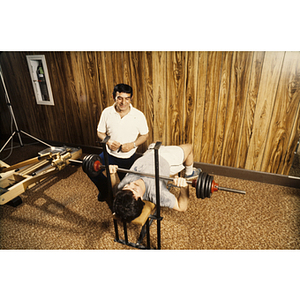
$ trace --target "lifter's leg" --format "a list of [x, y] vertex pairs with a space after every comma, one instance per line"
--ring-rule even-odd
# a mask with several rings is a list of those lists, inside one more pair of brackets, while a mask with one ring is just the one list
[[193, 151], [192, 144], [181, 144], [183, 145], [178, 145], [183, 149], [184, 153], [184, 160], [183, 162], [185, 166], [189, 166], [193, 165], [194, 161], [193, 155]]
[[185, 177], [189, 178], [196, 177], [198, 176], [201, 171], [200, 169], [195, 169], [193, 168], [194, 160], [193, 152], [193, 148], [192, 144], [183, 144], [179, 146], [183, 149], [184, 153], [184, 162], [183, 162], [185, 166]]

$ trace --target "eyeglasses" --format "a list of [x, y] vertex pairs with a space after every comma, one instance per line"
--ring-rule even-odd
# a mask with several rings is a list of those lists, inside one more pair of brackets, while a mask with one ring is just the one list
[[130, 102], [131, 101], [131, 97], [128, 97], [124, 98], [120, 96], [116, 96], [116, 98], [115, 99], [119, 101], [125, 100], [126, 102]]

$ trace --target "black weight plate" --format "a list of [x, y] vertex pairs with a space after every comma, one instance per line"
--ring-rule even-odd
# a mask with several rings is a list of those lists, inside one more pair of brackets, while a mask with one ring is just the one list
[[83, 163], [82, 167], [84, 172], [90, 177], [94, 177], [98, 175], [98, 172], [95, 172], [94, 167], [95, 160], [97, 160], [97, 155], [93, 154], [88, 154], [90, 155], [85, 156], [83, 160]]
[[85, 165], [86, 159], [85, 161], [86, 157], [87, 156], [85, 156], [82, 161], [82, 168], [85, 173]]
[[87, 166], [89, 159], [89, 157], [93, 154], [90, 154], [86, 155], [83, 159], [82, 168], [85, 173], [87, 173]]
[[200, 173], [198, 185], [198, 198], [204, 199], [203, 196], [202, 190], [203, 178], [205, 174], [206, 173], [201, 172], [203, 173]]
[[209, 181], [209, 179], [210, 175], [207, 175], [205, 179], [205, 183], [204, 184], [205, 186], [204, 191], [204, 195], [206, 199], [209, 195], [208, 187]]
[[96, 175], [94, 169], [94, 162], [93, 155], [91, 155], [88, 160], [87, 167], [87, 171], [89, 176], [92, 177], [96, 177]]
[[200, 194], [202, 199], [206, 198], [205, 197], [205, 191], [206, 179], [208, 175], [207, 173], [203, 173], [202, 179], [201, 188]]
[[201, 172], [198, 177], [196, 184], [196, 197], [199, 198], [200, 198], [201, 185], [202, 177], [203, 173]]
[[87, 175], [88, 173], [88, 169], [89, 159], [91, 155], [92, 154], [89, 154], [85, 156], [82, 161], [82, 169]]
[[205, 185], [205, 196], [206, 198], [210, 198], [210, 188], [209, 190], [210, 183], [209, 185], [211, 176], [209, 175], [207, 175]]
[[89, 164], [90, 158], [92, 154], [87, 155], [84, 159], [83, 170], [89, 177]]
[[199, 191], [199, 186], [200, 182], [201, 178], [200, 180], [201, 172], [198, 176], [195, 186], [196, 192], [196, 197], [199, 198], [200, 198]]
[[211, 188], [213, 180], [213, 176], [211, 176], [209, 175], [208, 183], [207, 190], [207, 197], [210, 198], [212, 193], [211, 192]]
[[86, 173], [89, 173], [89, 168], [91, 167], [89, 167], [91, 156], [92, 158], [93, 154], [89, 154], [91, 155], [88, 155], [85, 166], [85, 169]]

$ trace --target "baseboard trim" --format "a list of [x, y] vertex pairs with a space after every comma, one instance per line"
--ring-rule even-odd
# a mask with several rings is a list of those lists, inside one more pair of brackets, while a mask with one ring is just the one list
[[214, 165], [205, 163], [195, 162], [194, 167], [201, 168], [203, 172], [209, 173], [211, 175], [216, 175], [229, 177], [259, 182], [263, 183], [272, 184], [300, 189], [300, 177], [296, 177], [276, 174], [249, 170], [230, 167]]

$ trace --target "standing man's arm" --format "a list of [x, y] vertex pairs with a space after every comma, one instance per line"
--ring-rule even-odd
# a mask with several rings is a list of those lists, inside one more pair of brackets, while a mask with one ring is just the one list
[[139, 135], [137, 139], [136, 138], [135, 142], [127, 143], [123, 144], [122, 147], [122, 152], [127, 152], [134, 148], [135, 147], [137, 147], [145, 142], [148, 138], [149, 134], [148, 133], [144, 135]]
[[[115, 141], [114, 141], [110, 139], [111, 140], [108, 140], [107, 144], [109, 148], [113, 151], [114, 151], [118, 150], [121, 145], [119, 142]], [[106, 133], [101, 132], [97, 131], [98, 138], [99, 137], [102, 141], [106, 137]]]
[[104, 140], [105, 136], [106, 138], [106, 133], [104, 133], [97, 131], [97, 136], [98, 134], [99, 139]]
[[136, 146], [137, 147], [142, 144], [148, 139], [149, 135], [148, 133], [147, 133], [143, 135], [139, 135], [135, 142]]

